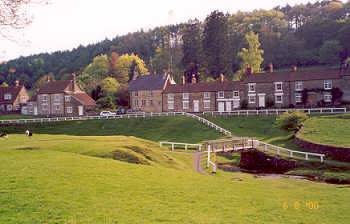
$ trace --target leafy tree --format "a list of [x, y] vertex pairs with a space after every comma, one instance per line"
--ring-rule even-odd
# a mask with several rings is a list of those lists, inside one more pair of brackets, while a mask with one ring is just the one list
[[231, 58], [229, 58], [229, 54], [228, 23], [228, 16], [218, 11], [214, 11], [206, 18], [204, 26], [203, 39], [203, 49], [205, 56], [206, 63], [209, 71], [212, 76], [216, 78], [222, 73], [227, 74], [231, 74]]
[[128, 81], [132, 79], [134, 75], [144, 75], [148, 74], [148, 70], [144, 62], [141, 58], [134, 54], [124, 54], [119, 57], [114, 68], [116, 72], [115, 77], [118, 82], [123, 85], [128, 83]]
[[9, 86], [6, 82], [2, 82], [0, 86], [1, 87], [8, 87]]
[[116, 79], [112, 77], [108, 77], [104, 79], [103, 79], [101, 83], [101, 88], [104, 94], [108, 95], [107, 96], [115, 94], [118, 90], [119, 90], [120, 86]]
[[107, 96], [102, 98], [101, 98], [97, 100], [96, 104], [97, 104], [99, 108], [110, 109], [114, 110], [116, 107], [115, 102], [114, 104], [114, 100], [112, 96]]
[[241, 64], [240, 69], [237, 75], [239, 79], [242, 79], [245, 73], [246, 65], [250, 65], [254, 72], [260, 72], [261, 70], [261, 65], [264, 59], [263, 60], [263, 55], [264, 51], [260, 48], [259, 36], [258, 35], [253, 33], [254, 32], [250, 32], [245, 35], [246, 43], [247, 41], [248, 48], [242, 48], [238, 55], [241, 60]]
[[35, 89], [39, 89], [49, 81], [55, 81], [55, 79], [54, 75], [50, 73], [50, 74], [45, 75], [40, 78], [35, 82], [34, 87]]
[[303, 112], [297, 111], [293, 111], [295, 112], [286, 112], [282, 114], [276, 118], [276, 123], [279, 128], [290, 131], [298, 131], [302, 126], [303, 122], [304, 122], [309, 118], [307, 114]]
[[324, 43], [320, 49], [319, 52], [320, 62], [326, 64], [331, 64], [329, 65], [335, 64], [340, 61], [339, 55], [341, 50], [341, 47], [338, 41], [336, 40], [331, 40], [324, 42]]

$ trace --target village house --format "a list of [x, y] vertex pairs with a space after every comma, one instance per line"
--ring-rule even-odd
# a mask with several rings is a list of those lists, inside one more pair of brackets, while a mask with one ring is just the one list
[[225, 80], [225, 76], [221, 75], [219, 81], [209, 82], [200, 82], [199, 84], [194, 76], [191, 83], [185, 83], [185, 78], [183, 77], [181, 84], [167, 85], [163, 93], [163, 112], [191, 112], [195, 113], [207, 111], [231, 111], [240, 108], [241, 96], [243, 95], [243, 91], [241, 83], [237, 81], [231, 81]]
[[88, 115], [88, 112], [94, 110], [96, 107], [96, 102], [87, 94], [80, 89], [76, 82], [75, 74], [73, 76], [73, 80], [69, 80], [51, 81], [50, 80], [37, 91], [36, 95], [31, 98], [28, 102], [26, 112], [31, 115], [50, 116], [81, 116]]
[[162, 93], [168, 84], [176, 84], [168, 73], [163, 75], [146, 75], [135, 77], [133, 79], [129, 84], [128, 90], [130, 95], [130, 107], [134, 110], [138, 110], [146, 112], [162, 112]]
[[25, 104], [28, 101], [29, 97], [26, 88], [22, 85], [19, 84], [19, 81], [16, 81], [16, 85], [14, 86], [4, 87], [0, 87], [0, 113], [8, 113], [19, 112], [21, 108], [21, 106]]

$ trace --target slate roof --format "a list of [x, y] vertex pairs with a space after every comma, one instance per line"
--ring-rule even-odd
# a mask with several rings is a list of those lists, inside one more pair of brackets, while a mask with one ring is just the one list
[[316, 80], [325, 80], [330, 79], [332, 80], [337, 79], [341, 79], [341, 73], [339, 69], [329, 69], [331, 70], [313, 71], [301, 71], [291, 72], [293, 71], [287, 72], [281, 72], [263, 73], [259, 73], [248, 76], [244, 81], [246, 83], [267, 83], [280, 82], [278, 81], [285, 82], [299, 81]]
[[[5, 87], [0, 87], [0, 103], [3, 104], [13, 104], [22, 88], [24, 87], [21, 85], [22, 86]], [[6, 100], [4, 99], [4, 95], [8, 93], [10, 93], [12, 95], [11, 100]]]
[[38, 94], [50, 94], [61, 93], [65, 92], [65, 90], [68, 86], [72, 84], [72, 81], [70, 80], [61, 80], [57, 81], [51, 81], [47, 83], [40, 88], [38, 92]]
[[95, 100], [92, 99], [88, 94], [84, 93], [75, 93], [70, 95], [72, 96], [72, 97], [79, 101], [82, 105], [89, 106], [95, 106], [96, 104]]
[[237, 81], [223, 81], [225, 82], [217, 81], [213, 81], [215, 82], [210, 82], [190, 83], [182, 84], [168, 85], [164, 91], [164, 93], [181, 93], [186, 92], [184, 93], [199, 92], [208, 92], [227, 91], [231, 91], [235, 89], [240, 91], [241, 87], [241, 82]]
[[164, 87], [167, 80], [168, 75], [142, 75], [144, 76], [139, 76], [136, 80], [132, 80], [129, 84], [128, 90], [131, 91], [150, 90], [163, 90]]

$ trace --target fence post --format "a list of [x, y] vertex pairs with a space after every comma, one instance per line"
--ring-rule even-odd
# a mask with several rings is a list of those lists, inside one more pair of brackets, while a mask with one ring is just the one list
[[174, 143], [172, 143], [172, 151], [174, 151]]
[[309, 160], [309, 154], [307, 153], [305, 153], [305, 160]]
[[210, 160], [210, 156], [211, 146], [212, 145], [208, 144], [208, 151], [207, 149], [208, 153], [208, 154], [207, 158], [208, 156], [207, 161], [207, 168], [209, 168], [210, 163], [209, 165]]
[[321, 158], [321, 163], [325, 162], [324, 161], [324, 156], [319, 157]]
[[293, 151], [290, 151], [290, 157], [293, 158]]

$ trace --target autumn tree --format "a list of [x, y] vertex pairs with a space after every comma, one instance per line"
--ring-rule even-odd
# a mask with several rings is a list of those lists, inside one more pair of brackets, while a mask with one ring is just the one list
[[125, 85], [132, 79], [134, 75], [144, 75], [148, 74], [148, 70], [144, 62], [141, 58], [134, 54], [124, 54], [119, 57], [115, 65], [114, 69], [116, 73], [114, 75], [116, 79], [121, 85]]
[[44, 75], [39, 78], [35, 83], [33, 87], [36, 89], [39, 89], [49, 81], [55, 81], [55, 78], [53, 74], [51, 73]]
[[244, 77], [246, 66], [249, 65], [255, 73], [256, 72], [260, 72], [261, 70], [261, 65], [263, 62], [263, 55], [264, 51], [260, 48], [259, 36], [252, 32], [250, 32], [245, 35], [246, 45], [247, 43], [247, 48], [242, 48], [238, 55], [238, 56], [241, 60], [240, 70], [238, 71], [237, 76], [236, 78], [241, 79]]
[[114, 95], [119, 90], [120, 86], [116, 79], [112, 77], [108, 77], [104, 79], [103, 79], [101, 83], [101, 88], [102, 92], [106, 95]]

